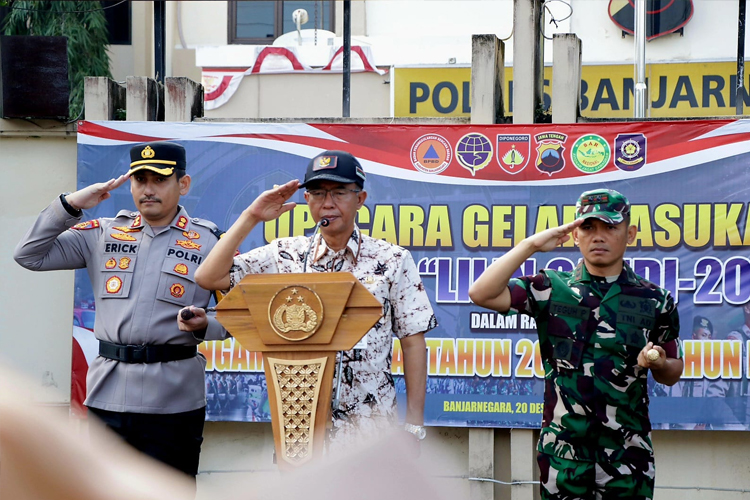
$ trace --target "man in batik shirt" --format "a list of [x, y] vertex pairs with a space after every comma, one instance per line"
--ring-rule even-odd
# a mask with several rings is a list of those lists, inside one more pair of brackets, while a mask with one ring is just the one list
[[[545, 374], [544, 414], [538, 449], [542, 499], [562, 500], [597, 498], [652, 499], [655, 473], [648, 409], [647, 376], [649, 368], [657, 382], [672, 386], [678, 381], [683, 369], [682, 351], [679, 342], [679, 318], [673, 299], [668, 291], [636, 275], [623, 259], [627, 245], [636, 239], [636, 227], [630, 225], [630, 204], [623, 195], [613, 190], [599, 189], [583, 193], [578, 200], [574, 222], [544, 231], [527, 238], [491, 265], [470, 288], [470, 298], [479, 305], [507, 314], [523, 313], [536, 319]], [[542, 270], [538, 275], [511, 279], [512, 274], [534, 253], [551, 251], [572, 237], [584, 257], [573, 271]], [[655, 350], [659, 355], [650, 360], [649, 350]]]
[[[317, 272], [350, 272], [383, 304], [383, 316], [354, 349], [343, 353], [339, 402], [332, 412], [334, 423], [328, 450], [342, 449], [364, 438], [375, 437], [392, 428], [396, 421], [396, 392], [391, 370], [392, 336], [399, 338], [403, 354], [407, 399], [405, 429], [417, 440], [424, 439], [423, 416], [426, 381], [426, 348], [424, 333], [437, 325], [430, 303], [411, 255], [406, 249], [362, 234], [355, 222], [356, 213], [364, 204], [367, 194], [364, 190], [365, 174], [358, 160], [349, 153], [341, 151], [326, 151], [309, 161], [304, 183], [294, 180], [264, 192], [246, 209], [199, 268], [196, 278], [199, 283], [214, 283], [222, 290], [233, 288], [246, 274]], [[300, 188], [306, 188], [305, 197], [314, 221], [326, 220], [327, 224], [310, 237], [281, 238], [244, 254], [234, 256], [236, 249], [258, 223], [275, 219], [297, 205], [287, 200]]]

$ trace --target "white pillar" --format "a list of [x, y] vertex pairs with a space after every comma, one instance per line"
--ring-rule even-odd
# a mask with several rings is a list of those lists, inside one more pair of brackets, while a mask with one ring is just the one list
[[85, 77], [84, 84], [84, 96], [85, 120], [114, 120], [117, 109], [125, 109], [125, 88], [113, 80], [106, 77]]
[[126, 80], [126, 119], [129, 121], [159, 121], [163, 120], [164, 112], [164, 87], [151, 78], [129, 76]]
[[504, 53], [505, 49], [504, 42], [492, 34], [487, 35], [472, 35], [471, 105], [471, 124], [494, 124], [499, 123], [504, 115], [503, 91], [504, 87]]
[[[510, 461], [511, 465], [511, 482], [530, 482], [538, 479], [539, 475], [537, 471], [536, 458], [536, 441], [533, 430], [529, 429], [511, 429], [510, 434], [511, 457]], [[533, 500], [534, 496], [534, 491], [539, 487], [535, 484], [528, 483], [526, 484], [514, 484], [511, 488], [511, 500]]]
[[541, 0], [514, 0], [514, 32], [513, 55], [513, 123], [529, 124], [534, 123], [535, 113], [542, 106], [543, 88], [543, 63], [544, 59], [542, 30], [540, 26], [542, 17]]
[[174, 122], [190, 122], [197, 117], [199, 118], [204, 116], [204, 93], [202, 85], [186, 77], [166, 77], [165, 82], [166, 96], [165, 121]]
[[[494, 429], [490, 428], [471, 428], [469, 431], [469, 475], [473, 478], [487, 478], [492, 479], [494, 475]], [[470, 500], [493, 500], [494, 494], [494, 483], [472, 480], [470, 483]]]
[[553, 39], [553, 52], [552, 119], [553, 123], [576, 123], [580, 114], [581, 61], [582, 47], [581, 40], [574, 34], [554, 34]]

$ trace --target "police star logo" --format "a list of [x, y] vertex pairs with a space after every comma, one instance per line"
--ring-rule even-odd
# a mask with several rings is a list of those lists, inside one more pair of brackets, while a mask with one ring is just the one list
[[72, 229], [81, 230], [87, 230], [100, 227], [99, 221], [97, 220], [90, 220], [88, 221], [79, 223], [73, 226], [72, 225]]
[[545, 132], [533, 136], [537, 145], [536, 149], [537, 151], [536, 167], [540, 172], [548, 174], [550, 177], [555, 173], [560, 172], [565, 166], [564, 152], [565, 150], [564, 144], [568, 135], [556, 132]]
[[192, 240], [193, 239], [200, 239], [201, 235], [197, 232], [192, 230], [191, 231], [187, 231], [182, 233], [185, 237]]
[[183, 263], [176, 264], [173, 270], [178, 274], [183, 275], [187, 275], [189, 271], [187, 266]]
[[304, 286], [294, 285], [282, 289], [272, 298], [268, 308], [268, 319], [275, 333], [286, 340], [297, 341], [307, 339], [315, 333], [323, 322], [324, 311], [322, 301], [317, 293], [313, 290]]
[[175, 283], [170, 286], [170, 293], [173, 297], [177, 298], [181, 298], [184, 294], [185, 292], [185, 288], [182, 284], [178, 283]]
[[176, 245], [189, 250], [200, 250], [202, 245], [189, 240], [176, 240], [175, 245]]
[[130, 265], [131, 261], [131, 259], [127, 257], [122, 257], [119, 262], [118, 267], [122, 270], [128, 269]]
[[181, 215], [176, 223], [176, 226], [181, 229], [185, 229], [187, 226], [188, 221], [187, 217]]
[[141, 152], [141, 154], [142, 158], [146, 159], [150, 159], [154, 157], [155, 155], [155, 151], [150, 147], [152, 146], [146, 146]]
[[127, 234], [119, 233], [111, 233], [110, 236], [115, 239], [121, 241], [136, 241], [136, 238]]
[[112, 269], [116, 267], [117, 263], [117, 261], [113, 258], [109, 258], [105, 264], [105, 268], [108, 269]]
[[107, 293], [112, 294], [116, 294], [121, 290], [123, 282], [118, 276], [112, 276], [107, 280], [105, 284]]

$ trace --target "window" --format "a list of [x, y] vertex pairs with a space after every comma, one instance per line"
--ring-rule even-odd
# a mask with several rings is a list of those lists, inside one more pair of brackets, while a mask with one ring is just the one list
[[108, 1], [99, 1], [104, 10], [103, 12], [107, 21], [107, 26], [109, 33], [108, 39], [110, 45], [131, 45], [132, 42], [131, 29], [132, 22], [131, 1], [123, 2], [110, 0]]
[[253, 0], [229, 1], [229, 44], [264, 44], [269, 45], [282, 34], [296, 30], [296, 26], [292, 19], [292, 13], [298, 9], [305, 9], [308, 13], [309, 20], [300, 29], [318, 29], [334, 31], [334, 22], [335, 0], [300, 1], [285, 0], [281, 1]]

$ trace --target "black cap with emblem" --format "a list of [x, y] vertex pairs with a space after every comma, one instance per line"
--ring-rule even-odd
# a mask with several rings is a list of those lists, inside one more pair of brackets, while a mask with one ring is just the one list
[[174, 173], [175, 169], [185, 171], [186, 167], [186, 155], [184, 147], [178, 144], [170, 142], [153, 142], [132, 147], [130, 151], [131, 162], [128, 176], [139, 170], [149, 170], [164, 176], [170, 176]]
[[331, 150], [323, 152], [309, 161], [304, 181], [299, 188], [310, 188], [310, 184], [319, 181], [329, 181], [345, 183], [356, 183], [360, 188], [364, 188], [364, 183], [366, 176], [364, 171], [358, 160], [348, 152], [335, 150]]

